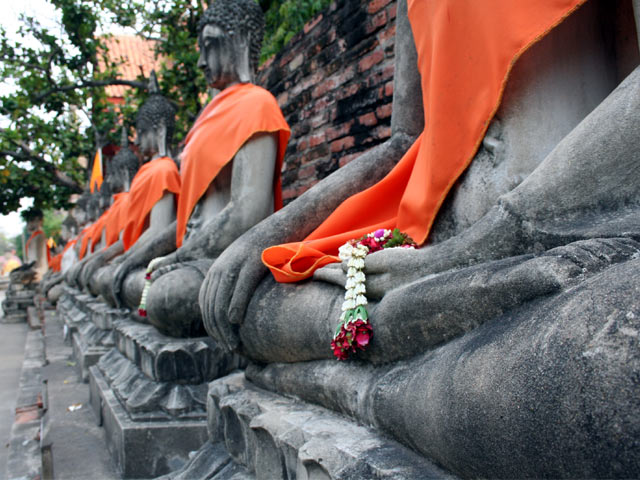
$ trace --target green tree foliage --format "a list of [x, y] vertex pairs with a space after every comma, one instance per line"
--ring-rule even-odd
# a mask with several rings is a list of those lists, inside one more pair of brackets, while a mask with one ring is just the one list
[[261, 55], [261, 61], [264, 61], [281, 50], [291, 39], [296, 34], [301, 30], [306, 22], [319, 13], [331, 3], [331, 0], [275, 0], [270, 2], [266, 0], [259, 1], [265, 12], [265, 39]]
[[[0, 77], [3, 83], [14, 87], [0, 98], [0, 214], [18, 210], [21, 197], [33, 197], [35, 206], [42, 209], [67, 208], [69, 195], [80, 192], [86, 185], [89, 173], [78, 162], [79, 157], [92, 158], [97, 144], [118, 143], [118, 123], [133, 125], [137, 107], [146, 97], [145, 78], [123, 79], [118, 77], [118, 61], [107, 61], [104, 48], [105, 32], [121, 32], [125, 29], [155, 42], [157, 52], [164, 60], [159, 73], [161, 90], [179, 107], [175, 141], [181, 142], [207, 98], [202, 96], [206, 89], [204, 78], [197, 66], [197, 23], [205, 7], [201, 0], [49, 0], [56, 8], [61, 24], [53, 31], [39, 23], [37, 18], [24, 17], [18, 36], [10, 36], [0, 27]], [[309, 19], [329, 4], [331, 0], [258, 0], [266, 15], [265, 43], [262, 54], [263, 60], [274, 54], [296, 34]], [[108, 85], [131, 85], [125, 106], [117, 107], [108, 102], [103, 88]], [[100, 60], [104, 68], [96, 68]]]

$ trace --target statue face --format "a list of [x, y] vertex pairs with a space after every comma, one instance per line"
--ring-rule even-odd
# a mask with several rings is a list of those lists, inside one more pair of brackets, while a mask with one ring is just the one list
[[147, 130], [149, 131], [138, 132], [138, 135], [136, 139], [136, 145], [138, 145], [140, 151], [146, 160], [152, 157], [154, 153], [156, 153], [158, 147], [157, 134], [151, 130]]
[[242, 44], [246, 43], [228, 35], [218, 26], [212, 24], [205, 26], [199, 38], [200, 57], [198, 62], [198, 66], [203, 69], [207, 83], [211, 87], [221, 90], [233, 83], [241, 81], [239, 70], [242, 63], [243, 53]]
[[38, 217], [37, 218], [29, 219], [31, 220], [27, 221], [26, 226], [28, 232], [32, 233], [36, 231], [41, 227], [42, 223], [42, 218]]

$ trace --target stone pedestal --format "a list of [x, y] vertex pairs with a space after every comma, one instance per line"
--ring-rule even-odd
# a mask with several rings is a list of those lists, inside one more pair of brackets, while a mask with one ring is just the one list
[[208, 382], [244, 366], [239, 356], [226, 354], [211, 338], [177, 339], [162, 335], [152, 326], [122, 319], [113, 321], [113, 339], [116, 347], [101, 357], [97, 364], [89, 368], [90, 394], [91, 406], [99, 422], [105, 429], [108, 447], [117, 466], [125, 478], [147, 478], [161, 475], [180, 467], [186, 463], [190, 452], [197, 450], [206, 440], [206, 402]]
[[88, 382], [89, 375], [88, 368], [97, 363], [101, 356], [108, 352], [115, 346], [114, 335], [112, 329], [114, 320], [127, 318], [129, 314], [127, 309], [114, 309], [102, 303], [91, 303], [86, 306], [89, 313], [89, 320], [76, 326], [76, 330], [72, 335], [72, 343], [74, 355], [79, 376], [83, 382]]
[[168, 478], [215, 479], [230, 478], [229, 471], [238, 469], [245, 474], [245, 478], [270, 479], [349, 479], [353, 478], [408, 479], [451, 478], [453, 477], [399, 443], [382, 436], [374, 430], [323, 408], [260, 389], [245, 379], [244, 373], [240, 372], [210, 382], [207, 400], [209, 441], [184, 468], [171, 474]]
[[81, 327], [90, 321], [92, 310], [89, 308], [103, 304], [95, 297], [85, 294], [74, 288], [66, 286], [62, 295], [57, 305], [57, 311], [60, 317], [64, 321], [65, 329], [65, 339], [71, 340], [74, 333]]
[[2, 303], [2, 307], [4, 314], [2, 321], [4, 323], [21, 323], [27, 321], [27, 307], [34, 307], [35, 286], [29, 285], [26, 286], [20, 283], [10, 283], [6, 292], [5, 297]]

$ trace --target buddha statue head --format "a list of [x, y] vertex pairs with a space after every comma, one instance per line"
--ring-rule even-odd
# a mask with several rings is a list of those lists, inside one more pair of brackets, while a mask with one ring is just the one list
[[61, 226], [61, 230], [60, 235], [63, 241], [66, 242], [76, 236], [78, 232], [78, 224], [75, 218], [70, 214], [63, 220]]
[[28, 233], [31, 234], [35, 232], [42, 227], [43, 217], [43, 213], [40, 209], [36, 208], [32, 208], [25, 211], [22, 215], [26, 223], [26, 228]]
[[88, 205], [91, 194], [88, 190], [85, 190], [78, 198], [73, 209], [73, 215], [76, 220], [79, 226], [84, 226], [88, 221]]
[[87, 204], [87, 216], [89, 221], [92, 222], [96, 221], [99, 217], [101, 213], [101, 208], [100, 210], [101, 203], [100, 192], [96, 192], [90, 194]]
[[112, 174], [108, 173], [99, 190], [99, 209], [100, 213], [104, 212], [110, 207], [112, 199], [113, 193], [112, 189], [111, 184], [108, 180]]
[[237, 82], [252, 82], [256, 70], [264, 32], [264, 20], [262, 11], [259, 5], [253, 0], [217, 0], [206, 10], [199, 23], [199, 42], [200, 55], [198, 66], [203, 69], [208, 86], [221, 90]]
[[149, 84], [149, 96], [145, 102], [139, 108], [136, 119], [136, 124], [137, 136], [136, 143], [139, 147], [146, 161], [158, 156], [168, 156], [168, 148], [171, 142], [175, 125], [175, 118], [176, 108], [170, 101], [161, 94], [155, 72], [153, 70], [150, 75]]
[[111, 184], [112, 193], [119, 193], [123, 191], [128, 191], [132, 180], [139, 168], [139, 160], [135, 153], [130, 149], [128, 135], [126, 127], [122, 127], [121, 147], [111, 161], [112, 173], [109, 177]]

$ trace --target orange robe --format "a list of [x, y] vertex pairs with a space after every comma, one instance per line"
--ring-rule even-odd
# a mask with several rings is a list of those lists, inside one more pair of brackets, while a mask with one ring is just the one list
[[240, 148], [255, 134], [260, 132], [279, 133], [279, 139], [277, 159], [274, 174], [274, 206], [276, 210], [282, 207], [281, 182], [280, 171], [287, 143], [290, 136], [290, 129], [274, 97], [265, 89], [249, 83], [241, 83], [227, 88], [218, 94], [204, 109], [187, 135], [185, 148], [182, 154], [181, 171], [182, 189], [178, 203], [176, 241], [178, 248], [182, 245], [188, 219], [197, 203], [218, 174], [227, 163], [232, 160]]
[[[41, 234], [44, 235], [43, 229], [39, 229], [31, 234], [25, 245], [25, 252], [28, 256], [29, 247], [32, 240], [37, 236]], [[47, 261], [51, 261], [50, 250], [48, 245], [47, 243], [46, 249]]]
[[128, 192], [123, 192], [114, 195], [114, 201], [109, 210], [107, 211], [109, 212], [105, 222], [106, 234], [106, 246], [110, 246], [118, 241], [120, 233], [126, 226], [128, 203]]
[[138, 239], [142, 233], [148, 216], [154, 206], [162, 197], [166, 191], [179, 195], [181, 186], [180, 175], [174, 161], [167, 157], [161, 157], [153, 160], [143, 165], [136, 174], [132, 182], [128, 197], [126, 225], [124, 229], [123, 240], [125, 250], [129, 249]]
[[450, 0], [408, 0], [409, 17], [417, 49], [425, 116], [425, 130], [389, 174], [375, 185], [347, 199], [313, 232], [303, 241], [271, 247], [263, 251], [262, 260], [279, 282], [295, 282], [311, 276], [316, 269], [339, 260], [336, 256], [339, 247], [346, 242], [381, 228], [397, 228], [407, 233], [420, 245], [425, 242], [440, 207], [450, 189], [471, 162], [500, 103], [509, 74], [515, 62], [524, 52], [587, 0], [492, 0], [488, 1]]

